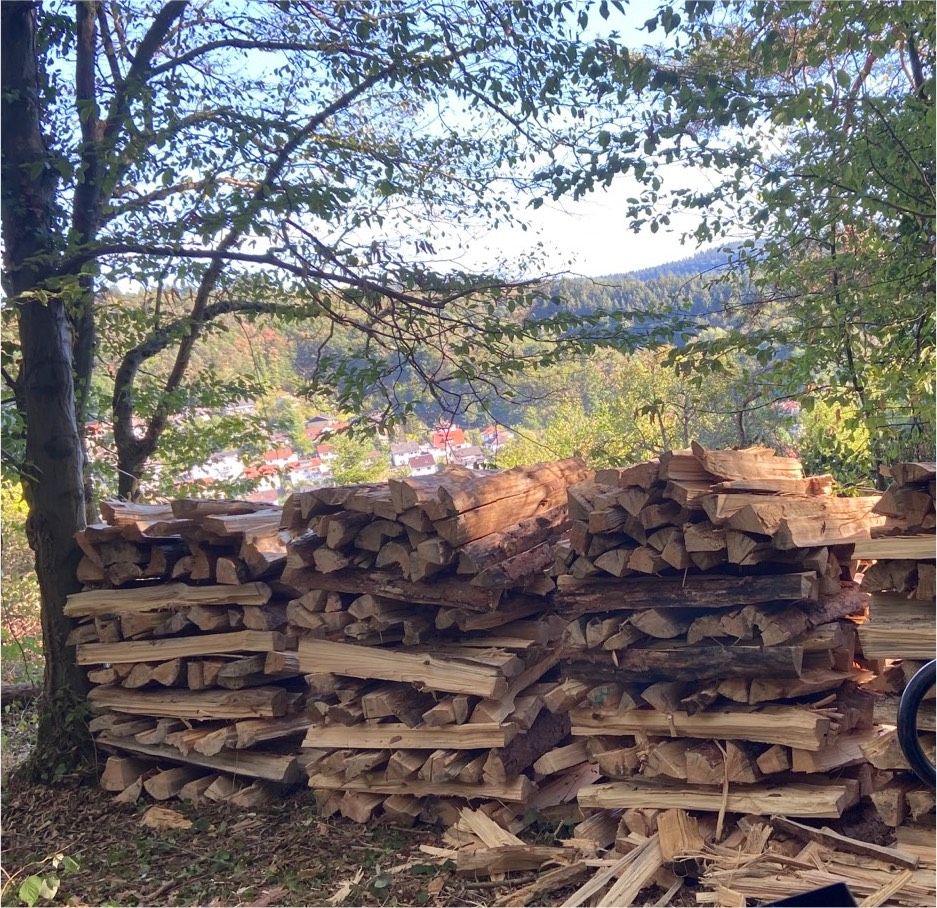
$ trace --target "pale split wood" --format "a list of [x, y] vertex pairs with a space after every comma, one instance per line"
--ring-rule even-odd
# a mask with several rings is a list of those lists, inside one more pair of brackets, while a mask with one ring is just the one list
[[858, 784], [851, 779], [822, 785], [794, 783], [776, 785], [760, 784], [728, 791], [726, 799], [718, 790], [687, 785], [679, 786], [631, 782], [615, 782], [589, 786], [579, 791], [578, 800], [582, 807], [621, 808], [651, 805], [662, 808], [680, 807], [688, 809], [718, 812], [725, 802], [725, 809], [731, 812], [771, 815], [781, 811], [784, 815], [820, 818], [839, 818], [844, 810], [858, 801], [859, 793]]
[[77, 647], [76, 660], [79, 665], [102, 663], [120, 663], [163, 660], [192, 656], [244, 652], [264, 652], [294, 648], [294, 639], [273, 631], [243, 630], [219, 634], [204, 634], [186, 637], [149, 640], [127, 641], [111, 644], [81, 644]]
[[224, 753], [208, 757], [194, 752], [184, 756], [177, 750], [167, 745], [142, 745], [130, 738], [119, 737], [109, 732], [101, 732], [96, 739], [99, 745], [177, 763], [183, 762], [235, 775], [249, 776], [287, 783], [300, 781], [300, 772], [295, 755], [282, 755], [249, 750], [230, 754]]
[[271, 599], [271, 589], [266, 583], [253, 582], [239, 586], [226, 585], [204, 586], [194, 586], [178, 583], [148, 587], [110, 590], [96, 590], [76, 593], [69, 596], [63, 611], [68, 617], [79, 617], [174, 609], [195, 605], [262, 605]]
[[656, 833], [635, 849], [638, 853], [626, 872], [621, 874], [608, 891], [597, 903], [600, 908], [611, 908], [611, 906], [630, 905], [635, 904], [640, 891], [653, 882], [653, 878], [661, 867], [663, 860], [660, 845], [659, 834]]

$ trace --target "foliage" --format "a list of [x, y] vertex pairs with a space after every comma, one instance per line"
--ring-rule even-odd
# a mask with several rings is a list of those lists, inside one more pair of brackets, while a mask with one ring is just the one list
[[375, 446], [374, 439], [366, 436], [341, 433], [329, 438], [328, 443], [334, 447], [334, 458], [331, 462], [331, 478], [334, 483], [340, 485], [383, 481], [387, 478], [389, 471], [388, 452]]
[[[754, 294], [708, 313], [675, 307], [668, 328], [689, 341], [680, 352], [699, 371], [717, 367], [727, 354], [743, 353], [761, 363], [777, 397], [811, 395], [855, 413], [869, 434], [868, 476], [882, 460], [914, 456], [933, 448], [934, 304], [934, 5], [925, 3], [737, 2], [688, 2], [680, 9], [667, 3], [644, 25], [649, 33], [666, 34], [662, 46], [629, 51], [609, 37], [599, 54], [618, 83], [618, 115], [580, 156], [555, 163], [548, 171], [555, 196], [586, 193], [626, 172], [640, 185], [628, 212], [633, 229], [658, 231], [680, 210], [692, 210], [701, 220], [694, 237], [701, 242], [732, 240], [728, 279], [754, 279]], [[675, 165], [706, 174], [688, 186], [670, 186]], [[715, 315], [729, 329], [719, 337], [699, 337]]]
[[0, 601], [2, 605], [2, 625], [0, 629], [0, 661], [3, 681], [40, 683], [43, 675], [43, 663], [40, 618], [40, 593], [34, 569], [34, 557], [27, 540], [25, 530], [27, 507], [17, 483], [5, 480], [0, 485], [0, 498], [2, 526], [2, 565], [0, 569]]
[[[594, 86], [566, 76], [580, 53], [580, 37], [563, 4], [461, 1], [437, 7], [401, 0], [316, 4], [249, 4], [233, 14], [223, 2], [39, 7], [41, 116], [49, 147], [43, 169], [54, 190], [53, 254], [41, 263], [50, 276], [26, 295], [67, 300], [77, 331], [79, 410], [85, 412], [95, 338], [115, 337], [122, 350], [109, 384], [120, 492], [133, 495], [173, 418], [190, 410], [209, 377], [195, 360], [199, 340], [271, 316], [286, 324], [315, 323], [321, 342], [309, 391], [334, 393], [340, 409], [358, 413], [378, 393], [386, 422], [412, 411], [414, 403], [395, 394], [395, 380], [407, 371], [449, 412], [460, 413], [469, 402], [509, 391], [519, 369], [619, 336], [619, 325], [557, 311], [537, 316], [531, 307], [533, 286], [524, 282], [516, 264], [492, 261], [464, 268], [465, 236], [513, 221], [536, 160], [588, 130]], [[130, 321], [107, 294], [88, 295], [95, 281], [107, 287], [119, 279], [138, 285], [145, 302]], [[283, 381], [283, 361], [259, 351], [257, 381]], [[332, 333], [346, 329], [351, 349], [333, 350]]]
[[539, 407], [521, 428], [516, 439], [497, 453], [500, 467], [578, 455], [595, 467], [635, 463], [655, 456], [662, 450], [687, 446], [695, 438], [712, 447], [750, 444], [757, 441], [781, 448], [790, 442], [788, 417], [767, 405], [751, 366], [740, 360], [728, 363], [723, 372], [702, 382], [697, 375], [687, 374], [670, 363], [674, 351], [667, 348], [630, 355], [606, 352], [549, 373], [553, 391], [544, 388], [544, 394], [554, 404]]
[[[31, 908], [41, 902], [49, 902], [54, 900], [61, 884], [61, 878], [78, 871], [80, 866], [77, 860], [66, 854], [59, 852], [36, 863], [39, 872], [33, 873], [21, 881], [16, 888], [16, 894], [21, 903]], [[6, 896], [7, 891], [14, 885], [16, 877], [11, 877], [5, 881], [1, 895]], [[8, 903], [4, 897], [4, 904]]]
[[810, 474], [831, 473], [841, 488], [850, 489], [869, 485], [868, 468], [868, 454], [870, 446], [869, 431], [855, 405], [846, 404], [831, 404], [821, 400], [814, 403], [803, 415], [800, 435], [797, 440], [797, 447], [805, 469]]

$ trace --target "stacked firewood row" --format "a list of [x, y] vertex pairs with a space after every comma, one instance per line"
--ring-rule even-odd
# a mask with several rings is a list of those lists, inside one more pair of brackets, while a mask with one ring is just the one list
[[652, 829], [658, 811], [679, 807], [714, 813], [779, 814], [797, 817], [838, 817], [870, 788], [860, 747], [880, 734], [873, 726], [873, 698], [860, 687], [873, 677], [856, 659], [856, 619], [864, 615], [867, 599], [853, 580], [853, 546], [883, 520], [872, 511], [879, 497], [841, 498], [832, 495], [830, 477], [804, 477], [800, 462], [760, 448], [710, 452], [694, 444], [693, 450], [666, 453], [657, 461], [618, 471], [600, 471], [595, 480], [570, 488], [571, 529], [565, 563], [568, 573], [558, 577], [557, 604], [570, 619], [561, 671], [569, 690], [589, 694], [571, 713], [572, 741], [608, 780], [579, 791], [581, 807], [623, 810], [637, 831]]
[[389, 481], [385, 484], [314, 490], [293, 495], [285, 506], [283, 528], [297, 536], [290, 546], [289, 568], [310, 568], [321, 574], [373, 571], [375, 579], [384, 576], [420, 584], [431, 579], [438, 583], [447, 577], [458, 588], [468, 585], [482, 591], [490, 589], [493, 602], [501, 590], [516, 589], [543, 596], [554, 588], [543, 572], [554, 560], [553, 545], [566, 527], [566, 488], [590, 475], [580, 460], [570, 460], [485, 474], [455, 466], [438, 475]]
[[64, 611], [77, 622], [72, 632], [78, 664], [88, 667], [89, 702], [95, 713], [90, 726], [100, 747], [116, 754], [107, 761], [102, 783], [125, 801], [135, 799], [143, 790], [156, 799], [180, 796], [232, 801], [243, 806], [256, 806], [276, 796], [282, 784], [295, 784], [301, 776], [296, 757], [298, 741], [307, 727], [305, 683], [296, 665], [295, 640], [286, 618], [287, 598], [278, 578], [286, 561], [286, 548], [278, 537], [282, 510], [246, 502], [179, 500], [167, 505], [136, 505], [106, 501], [101, 509], [106, 522], [87, 527], [77, 538], [84, 553], [80, 571], [86, 590], [70, 597]]
[[[887, 762], [897, 759], [882, 691], [896, 692], [920, 655], [875, 640], [876, 608], [933, 608], [932, 518], [907, 491], [933, 490], [932, 481], [896, 468], [896, 488], [882, 497], [837, 498], [830, 477], [805, 477], [799, 463], [762, 448], [713, 452], [695, 445], [645, 464], [590, 475], [577, 460], [491, 473], [452, 469], [436, 476], [296, 493], [281, 510], [238, 502], [178, 501], [168, 505], [104, 505], [105, 522], [81, 533], [85, 590], [68, 601], [79, 662], [88, 666], [96, 740], [111, 753], [103, 781], [125, 801], [137, 796], [211, 798], [255, 806], [282, 795], [284, 785], [309, 783], [326, 814], [399, 823], [442, 821], [448, 828], [440, 855], [470, 873], [534, 869], [558, 855], [531, 851], [517, 836], [534, 816], [580, 821], [566, 850], [581, 876], [596, 848], [616, 847], [665, 887], [671, 884], [651, 843], [671, 835], [678, 809], [696, 811], [696, 822], [717, 869], [727, 814], [748, 816], [747, 850], [767, 835], [758, 816], [836, 818], [868, 793], [883, 816], [894, 788], [919, 824], [930, 807]], [[605, 880], [606, 898], [621, 896], [613, 874]], [[866, 559], [898, 559], [864, 571]]]
[[[934, 658], [937, 641], [935, 610], [935, 552], [934, 509], [936, 464], [932, 463], [899, 463], [887, 470], [893, 481], [874, 510], [889, 519], [889, 532], [856, 547], [857, 556], [876, 560], [864, 572], [861, 588], [871, 594], [869, 620], [858, 629], [863, 655], [876, 661], [879, 674], [871, 686], [882, 693], [875, 707], [875, 720], [883, 735], [862, 750], [882, 784], [871, 796], [883, 821], [891, 827], [922, 826], [933, 836], [935, 798], [933, 791], [911, 774], [897, 741], [896, 727], [899, 699], [906, 685], [924, 663]], [[933, 762], [935, 749], [934, 694], [932, 689], [919, 712], [918, 723], [923, 732], [922, 746]]]
[[433, 477], [405, 479], [370, 488], [318, 490], [296, 494], [284, 506], [284, 532], [292, 535], [283, 582], [298, 592], [287, 611], [297, 629], [299, 666], [309, 683], [312, 724], [305, 736], [302, 761], [325, 814], [339, 812], [362, 822], [382, 814], [397, 822], [455, 817], [467, 800], [489, 802], [509, 825], [532, 806], [545, 808], [572, 800], [580, 783], [596, 778], [592, 767], [578, 767], [573, 779], [560, 768], [542, 773], [549, 784], [536, 785], [534, 763], [569, 736], [568, 702], [557, 679], [558, 644], [565, 628], [546, 597], [556, 586], [546, 570], [556, 561], [556, 545], [567, 528], [566, 487], [589, 475], [580, 462], [572, 460], [494, 473], [451, 470]]

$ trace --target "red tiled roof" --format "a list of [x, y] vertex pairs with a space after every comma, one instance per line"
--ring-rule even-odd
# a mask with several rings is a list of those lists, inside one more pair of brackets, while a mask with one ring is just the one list
[[434, 448], [443, 449], [448, 446], [461, 445], [465, 443], [464, 431], [461, 428], [453, 427], [448, 429], [434, 430], [432, 434], [432, 443]]
[[264, 461], [284, 460], [288, 460], [295, 457], [294, 452], [289, 447], [279, 447], [263, 453], [263, 457]]
[[325, 454], [334, 453], [335, 449], [334, 445], [328, 443], [324, 443], [317, 446], [316, 451], [320, 456]]
[[420, 469], [432, 466], [435, 466], [435, 461], [431, 454], [425, 454], [410, 458], [407, 465], [412, 469]]

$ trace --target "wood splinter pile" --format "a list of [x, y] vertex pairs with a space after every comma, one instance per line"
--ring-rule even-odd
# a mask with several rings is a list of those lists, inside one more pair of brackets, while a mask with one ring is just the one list
[[547, 769], [548, 785], [535, 785], [533, 764], [569, 735], [568, 705], [556, 680], [557, 643], [565, 625], [545, 597], [555, 586], [546, 569], [556, 561], [555, 545], [566, 528], [566, 488], [589, 474], [580, 462], [573, 460], [487, 474], [454, 469], [432, 477], [397, 480], [371, 489], [317, 490], [293, 495], [284, 509], [284, 529], [294, 534], [282, 581], [298, 592], [287, 613], [299, 629], [298, 659], [311, 690], [310, 708], [315, 720], [305, 737], [302, 761], [325, 814], [338, 812], [362, 822], [382, 813], [396, 822], [443, 818], [453, 823], [466, 800], [491, 801], [509, 825], [530, 808], [544, 808], [572, 799], [582, 781], [596, 777], [591, 767], [578, 767], [573, 775]]
[[[912, 775], [897, 740], [896, 728], [899, 699], [906, 685], [924, 663], [934, 658], [937, 639], [935, 632], [935, 477], [937, 466], [933, 463], [900, 463], [882, 470], [894, 480], [874, 509], [889, 522], [873, 539], [856, 545], [856, 557], [876, 560], [864, 573], [861, 588], [871, 594], [869, 621], [859, 626], [859, 638], [865, 657], [875, 661], [878, 677], [868, 686], [883, 693], [875, 706], [875, 720], [884, 733], [862, 749], [873, 769], [877, 783], [871, 797], [881, 818], [889, 826], [897, 828], [899, 841], [929, 836], [933, 843], [935, 793]], [[935, 754], [934, 690], [930, 691], [917, 716], [925, 752], [933, 762]]]

